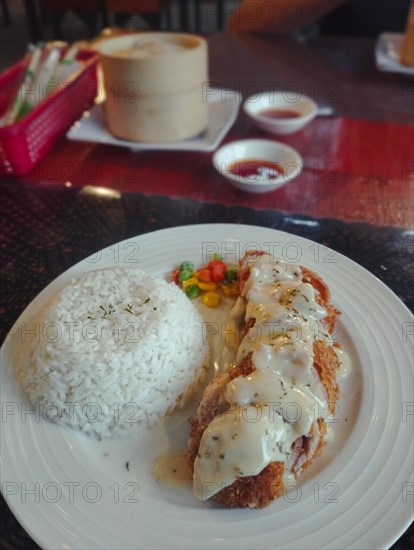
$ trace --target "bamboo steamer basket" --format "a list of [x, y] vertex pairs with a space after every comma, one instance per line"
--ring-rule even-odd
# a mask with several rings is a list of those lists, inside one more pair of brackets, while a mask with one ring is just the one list
[[151, 33], [134, 33], [105, 40], [97, 45], [102, 68], [106, 99], [105, 103], [106, 121], [109, 131], [115, 136], [131, 141], [160, 143], [186, 140], [203, 132], [207, 126], [207, 104], [203, 95], [203, 87], [208, 83], [208, 52], [206, 40], [193, 34], [153, 32]]

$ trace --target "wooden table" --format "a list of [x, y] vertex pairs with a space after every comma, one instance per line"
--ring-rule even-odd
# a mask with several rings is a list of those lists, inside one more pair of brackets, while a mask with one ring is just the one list
[[282, 141], [295, 147], [304, 157], [305, 169], [300, 177], [277, 191], [264, 195], [252, 195], [235, 190], [211, 168], [212, 153], [160, 152], [132, 152], [128, 149], [87, 142], [75, 142], [62, 138], [48, 155], [24, 180], [46, 182], [53, 186], [71, 185], [75, 186], [94, 185], [125, 191], [135, 191], [182, 197], [291, 212], [409, 228], [413, 226], [414, 146], [414, 84], [410, 77], [377, 71], [374, 60], [374, 42], [369, 39], [313, 39], [303, 43], [293, 39], [220, 33], [209, 39], [211, 84], [240, 92], [245, 96], [272, 89], [296, 91], [310, 96], [323, 105], [329, 105], [335, 110], [331, 118], [318, 117], [303, 131], [288, 137], [276, 137], [256, 128], [241, 110], [236, 122], [223, 142], [250, 137], [256, 137]]

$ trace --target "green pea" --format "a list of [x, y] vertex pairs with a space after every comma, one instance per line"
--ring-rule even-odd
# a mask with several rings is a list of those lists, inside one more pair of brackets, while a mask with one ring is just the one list
[[180, 271], [194, 271], [194, 265], [192, 262], [188, 261], [184, 261], [180, 266]]
[[226, 281], [230, 283], [236, 280], [237, 280], [238, 274], [238, 270], [234, 268], [230, 268], [226, 270], [225, 277]]
[[195, 285], [190, 285], [186, 288], [185, 293], [189, 299], [193, 299], [199, 296], [199, 288]]
[[182, 270], [179, 274], [178, 278], [180, 282], [186, 281], [188, 279], [192, 277], [192, 271], [190, 270]]

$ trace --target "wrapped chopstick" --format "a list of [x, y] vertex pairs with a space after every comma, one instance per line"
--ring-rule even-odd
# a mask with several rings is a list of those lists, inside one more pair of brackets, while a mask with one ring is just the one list
[[31, 49], [33, 50], [31, 54], [20, 86], [12, 104], [0, 120], [0, 126], [5, 126], [13, 124], [25, 116], [41, 101], [45, 98], [58, 86], [63, 86], [65, 81], [78, 71], [82, 65], [76, 58], [79, 51], [78, 45], [74, 44], [66, 51], [62, 58], [62, 48], [54, 45], [44, 48], [41, 44]]
[[12, 104], [2, 119], [2, 125], [9, 125], [15, 122], [24, 104], [23, 98], [25, 95], [26, 90], [33, 82], [35, 80], [42, 53], [42, 47], [39, 46], [34, 47], [26, 69], [24, 75], [23, 80]]

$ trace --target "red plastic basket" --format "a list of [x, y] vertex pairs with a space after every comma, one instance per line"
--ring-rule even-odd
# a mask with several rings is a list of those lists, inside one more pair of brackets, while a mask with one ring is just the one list
[[[58, 87], [46, 98], [33, 108], [28, 115], [12, 125], [0, 127], [0, 173], [22, 175], [26, 174], [43, 158], [56, 142], [93, 102], [97, 95], [97, 68], [98, 56], [95, 51], [81, 50], [76, 59], [82, 62], [83, 66], [76, 75], [62, 86]], [[0, 74], [0, 117], [13, 100], [14, 96], [18, 89], [22, 73], [25, 68], [25, 61], [22, 60]]]

